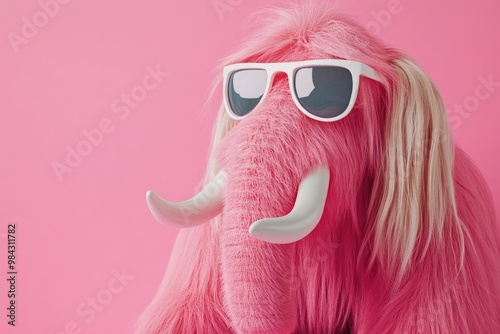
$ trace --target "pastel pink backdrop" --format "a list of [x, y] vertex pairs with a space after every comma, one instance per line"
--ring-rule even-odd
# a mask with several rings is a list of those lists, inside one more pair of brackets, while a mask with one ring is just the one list
[[[17, 223], [18, 253], [17, 327], [6, 326], [5, 310], [1, 315], [0, 329], [9, 333], [125, 333], [129, 330], [160, 284], [177, 230], [157, 223], [148, 211], [145, 200], [145, 191], [152, 188], [171, 200], [182, 200], [197, 190], [205, 168], [214, 109], [202, 110], [207, 97], [211, 70], [222, 56], [226, 56], [249, 31], [242, 30], [242, 20], [265, 4], [282, 5], [285, 1], [206, 0], [177, 2], [128, 0], [74, 1], [59, 6], [44, 24], [41, 5], [53, 1], [0, 2], [0, 76], [1, 80], [0, 147], [0, 277], [6, 273], [6, 229], [9, 222]], [[454, 134], [457, 141], [472, 157], [485, 176], [492, 190], [497, 210], [500, 215], [500, 157], [498, 153], [500, 114], [500, 86], [492, 87], [488, 97], [473, 98], [482, 78], [500, 82], [500, 48], [498, 44], [500, 3], [495, 1], [466, 1], [356, 0], [342, 4], [388, 44], [405, 50], [424, 68], [441, 90], [454, 122]], [[102, 140], [96, 134], [95, 145], [87, 148], [87, 154], [70, 172], [57, 176], [53, 168], [53, 162], [66, 163], [67, 147], [85, 149], [83, 131], [97, 128], [107, 122]], [[138, 93], [146, 75], [155, 68], [168, 73], [128, 114], [123, 108], [116, 114], [122, 94]], [[22, 36], [23, 16], [32, 22], [34, 14], [41, 28], [16, 49], [9, 40], [12, 32]], [[0, 309], [7, 308], [6, 279], [0, 278]], [[465, 105], [470, 111], [458, 115], [454, 104]], [[215, 3], [227, 5], [224, 13], [217, 13]], [[124, 281], [115, 280], [116, 272], [126, 273]], [[90, 311], [93, 298], [97, 300], [94, 314]]]

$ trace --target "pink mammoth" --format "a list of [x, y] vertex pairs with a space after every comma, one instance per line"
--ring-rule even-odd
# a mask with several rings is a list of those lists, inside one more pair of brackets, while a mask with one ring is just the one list
[[[223, 61], [225, 102], [219, 110], [205, 188], [194, 198], [181, 203], [167, 202], [151, 191], [147, 196], [149, 207], [159, 221], [186, 228], [179, 233], [162, 286], [137, 324], [137, 333], [316, 333], [443, 333], [500, 333], [500, 250], [492, 200], [481, 175], [464, 152], [454, 145], [448, 130], [445, 108], [438, 91], [421, 69], [399, 51], [386, 47], [354, 21], [327, 3], [308, 2], [286, 9], [273, 9], [260, 13], [262, 27], [233, 54]], [[309, 102], [301, 91], [314, 86], [315, 97]], [[253, 89], [254, 95], [242, 96], [240, 83]], [[244, 72], [251, 80], [235, 77], [241, 69], [255, 72]], [[328, 86], [330, 77], [337, 78], [341, 85]], [[322, 71], [329, 66], [345, 73]]]

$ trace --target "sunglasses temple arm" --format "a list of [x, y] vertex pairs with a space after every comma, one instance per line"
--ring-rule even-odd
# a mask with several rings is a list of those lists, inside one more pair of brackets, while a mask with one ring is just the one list
[[381, 80], [380, 78], [374, 69], [367, 65], [363, 64], [362, 63], [361, 71], [361, 75], [380, 82]]

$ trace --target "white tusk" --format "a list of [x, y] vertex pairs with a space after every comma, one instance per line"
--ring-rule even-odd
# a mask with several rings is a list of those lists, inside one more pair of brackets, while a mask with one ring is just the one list
[[307, 174], [299, 184], [296, 200], [293, 208], [290, 213], [284, 216], [276, 218], [267, 218], [256, 221], [249, 227], [249, 232], [252, 236], [265, 241], [277, 244], [283, 244], [295, 242], [307, 236], [318, 224], [322, 216], [327, 196], [329, 181], [329, 170], [324, 167], [318, 167]]
[[182, 228], [189, 227], [193, 227], [201, 224], [207, 222], [221, 213], [223, 206], [223, 193], [227, 175], [222, 169], [199, 193], [190, 199], [182, 202], [170, 202], [163, 199], [154, 192], [150, 190], [146, 193], [146, 198], [150, 211], [157, 221], [167, 224]]

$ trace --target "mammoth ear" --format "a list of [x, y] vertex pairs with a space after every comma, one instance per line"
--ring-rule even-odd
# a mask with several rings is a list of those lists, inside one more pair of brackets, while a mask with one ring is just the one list
[[408, 59], [396, 59], [393, 63], [398, 79], [391, 86], [389, 95], [391, 103], [387, 114], [384, 137], [385, 143], [380, 167], [376, 173], [369, 213], [373, 228], [372, 233], [372, 260], [382, 261], [385, 267], [401, 278], [415, 256], [423, 256], [434, 237], [442, 237], [445, 222], [453, 221], [458, 230], [462, 246], [458, 256], [463, 257], [463, 236], [461, 224], [457, 214], [452, 173], [453, 163], [453, 145], [448, 128], [446, 112], [441, 96], [434, 85], [423, 71]]

